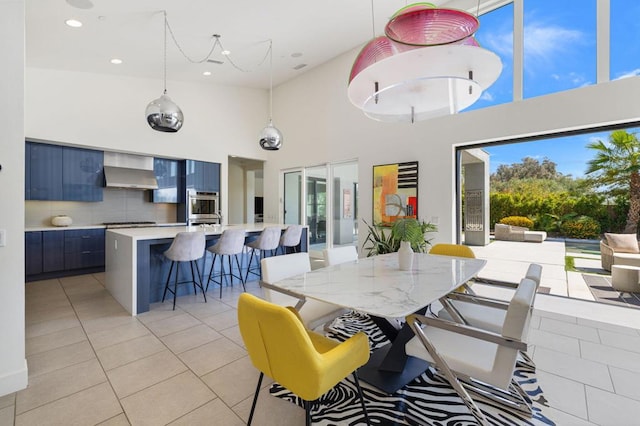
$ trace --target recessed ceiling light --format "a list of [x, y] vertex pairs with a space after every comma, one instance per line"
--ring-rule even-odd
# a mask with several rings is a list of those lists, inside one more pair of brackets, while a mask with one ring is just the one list
[[205, 76], [210, 76], [212, 73], [209, 71], [204, 71], [203, 74]]
[[69, 19], [65, 21], [66, 25], [75, 28], [81, 27], [83, 25], [82, 22], [79, 21], [74, 19]]
[[222, 49], [221, 54], [227, 56], [231, 54], [232, 53], [228, 50], [223, 50]]
[[109, 61], [113, 64], [122, 64], [123, 61], [122, 60], [117, 58], [114, 58]]

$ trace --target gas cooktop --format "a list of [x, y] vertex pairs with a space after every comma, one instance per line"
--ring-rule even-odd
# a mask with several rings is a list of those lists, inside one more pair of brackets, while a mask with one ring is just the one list
[[107, 229], [120, 228], [126, 228], [147, 227], [152, 227], [157, 226], [157, 222], [147, 221], [127, 221], [123, 222], [103, 222]]

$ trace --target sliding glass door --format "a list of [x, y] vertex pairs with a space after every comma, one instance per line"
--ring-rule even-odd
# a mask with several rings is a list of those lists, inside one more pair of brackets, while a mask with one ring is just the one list
[[284, 172], [284, 179], [283, 216], [285, 224], [302, 224], [302, 208], [301, 204], [302, 194], [302, 170]]
[[351, 162], [332, 163], [309, 167], [283, 171], [284, 192], [283, 199], [283, 216], [285, 224], [302, 224], [308, 226], [309, 240], [309, 254], [315, 258], [322, 258], [322, 250], [328, 247], [348, 245], [357, 245], [358, 225], [358, 169], [356, 160]]
[[331, 164], [330, 166], [332, 181], [332, 207], [331, 211], [332, 237], [331, 242], [333, 246], [357, 245], [358, 223], [358, 166], [356, 162]]
[[309, 234], [310, 251], [313, 257], [322, 257], [322, 250], [326, 248], [327, 234], [327, 166], [323, 165], [305, 169], [306, 181], [306, 223], [309, 228]]

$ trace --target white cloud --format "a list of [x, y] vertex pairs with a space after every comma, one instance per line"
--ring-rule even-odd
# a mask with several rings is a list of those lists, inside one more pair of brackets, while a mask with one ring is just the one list
[[633, 70], [624, 72], [615, 78], [616, 80], [619, 79], [628, 78], [638, 76], [640, 76], [640, 68], [638, 68]]
[[561, 53], [573, 48], [584, 40], [584, 35], [581, 31], [555, 26], [545, 26], [543, 23], [533, 22], [525, 26], [524, 33], [524, 50], [526, 63], [533, 64], [542, 61], [547, 62], [555, 59]]
[[494, 96], [488, 91], [485, 90], [480, 97], [481, 100], [489, 101], [490, 102], [494, 100]]
[[483, 39], [485, 40], [481, 46], [487, 49], [496, 53], [501, 56], [510, 58], [513, 54], [513, 35], [512, 31], [507, 32], [497, 32], [485, 33]]

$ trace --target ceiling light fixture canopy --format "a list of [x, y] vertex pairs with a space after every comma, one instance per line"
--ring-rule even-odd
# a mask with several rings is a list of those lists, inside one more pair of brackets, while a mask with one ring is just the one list
[[502, 71], [502, 63], [496, 54], [480, 47], [473, 35], [480, 25], [477, 17], [463, 11], [437, 8], [432, 3], [415, 3], [398, 10], [391, 18], [385, 28], [385, 36], [377, 37], [365, 45], [355, 60], [349, 77], [348, 96], [352, 103], [363, 111], [366, 116], [379, 121], [396, 122], [413, 122], [447, 114], [454, 114], [476, 102], [483, 91], [493, 84]]
[[184, 116], [181, 109], [167, 95], [166, 83], [167, 55], [167, 29], [168, 25], [166, 11], [163, 11], [164, 15], [164, 74], [163, 78], [164, 82], [164, 90], [162, 95], [158, 98], [150, 102], [146, 108], [145, 112], [147, 121], [151, 128], [157, 131], [166, 132], [176, 132], [180, 130], [184, 121]]
[[270, 39], [269, 44], [270, 76], [269, 101], [269, 122], [267, 126], [263, 128], [259, 135], [259, 142], [261, 147], [266, 150], [279, 150], [282, 146], [283, 140], [283, 136], [279, 129], [273, 126], [272, 117], [272, 108], [273, 86], [273, 63], [272, 42]]

